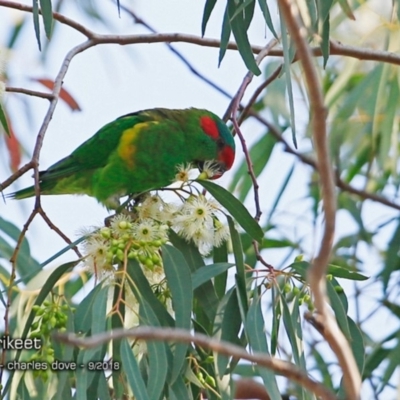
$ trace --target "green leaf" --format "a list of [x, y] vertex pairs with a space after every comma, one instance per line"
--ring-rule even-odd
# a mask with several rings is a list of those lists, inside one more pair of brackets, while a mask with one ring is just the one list
[[[265, 324], [261, 309], [261, 303], [259, 295], [259, 288], [254, 289], [254, 296], [251, 304], [249, 308], [245, 323], [245, 328], [249, 339], [249, 343], [253, 351], [262, 353], [268, 355], [270, 355], [264, 330]], [[257, 368], [261, 377], [262, 377], [265, 387], [271, 399], [272, 400], [281, 400], [281, 396], [274, 373], [270, 370], [262, 368]]]
[[139, 367], [130, 345], [126, 339], [121, 339], [121, 353], [122, 363], [128, 382], [133, 393], [136, 398], [142, 400], [150, 400], [149, 394], [146, 389], [145, 383], [141, 375]]
[[353, 20], [355, 20], [355, 18], [353, 14], [350, 6], [347, 0], [338, 0], [339, 3], [342, 9], [348, 17], [349, 18]]
[[[221, 273], [215, 277], [214, 281], [214, 285], [217, 296], [221, 299], [225, 295], [226, 291], [227, 277], [227, 271]], [[228, 252], [227, 243], [225, 242], [222, 246], [213, 249], [213, 260], [215, 264], [220, 263], [226, 263], [228, 259]]]
[[[200, 310], [207, 315], [208, 321], [207, 325], [211, 324], [214, 319], [218, 302], [218, 298], [213, 285], [211, 281], [203, 283], [201, 286], [194, 288], [194, 296], [200, 307], [193, 310], [197, 315]], [[189, 242], [189, 243], [171, 230], [169, 237], [171, 242], [183, 255], [190, 268], [192, 274], [204, 266], [204, 261], [199, 252], [197, 247], [193, 243]]]
[[235, 38], [238, 48], [240, 54], [246, 66], [253, 74], [257, 76], [261, 74], [261, 72], [256, 63], [254, 57], [252, 49], [247, 35], [248, 21], [244, 18], [239, 18], [239, 16], [233, 18], [237, 8], [234, 0], [228, 0], [228, 10], [232, 32]]
[[322, 29], [321, 36], [322, 39], [320, 45], [322, 53], [323, 59], [323, 65], [326, 69], [326, 65], [329, 58], [330, 52], [330, 23], [329, 14], [328, 16], [322, 25]]
[[265, 21], [268, 27], [274, 36], [274, 37], [278, 39], [278, 36], [274, 28], [270, 12], [268, 6], [268, 4], [266, 0], [258, 0], [258, 2], [259, 6], [262, 11]]
[[[175, 314], [176, 327], [188, 330], [189, 331], [191, 327], [191, 316], [193, 297], [193, 293], [190, 270], [181, 252], [172, 246], [164, 245], [162, 248], [162, 254], [164, 269], [172, 299], [172, 304]], [[174, 362], [172, 374], [172, 382], [175, 381], [180, 373], [185, 360], [188, 345], [183, 343], [178, 343], [175, 347]]]
[[201, 27], [202, 37], [204, 36], [206, 28], [208, 22], [212, 12], [215, 6], [217, 0], [206, 0], [206, 1], [203, 13], [202, 23]]
[[327, 274], [330, 274], [337, 278], [341, 278], [345, 279], [361, 281], [369, 279], [370, 278], [366, 276], [359, 273], [340, 266], [330, 264], [328, 267]]
[[39, 18], [39, 13], [38, 0], [33, 0], [32, 11], [34, 27], [36, 38], [38, 45], [39, 50], [41, 51], [40, 29]]
[[[215, 320], [214, 327], [213, 336], [221, 340], [222, 340], [240, 345], [240, 342], [238, 336], [242, 322], [235, 288], [228, 291], [224, 297], [220, 301]], [[214, 355], [214, 361], [217, 373], [220, 377], [224, 375], [230, 358], [217, 352]]]
[[98, 284], [80, 303], [76, 309], [74, 318], [76, 331], [78, 333], [86, 333], [90, 330], [92, 323], [92, 311], [96, 306], [96, 298], [98, 294], [102, 291], [102, 285]]
[[236, 221], [253, 239], [261, 243], [264, 233], [259, 225], [250, 214], [245, 206], [228, 191], [215, 183], [205, 180], [197, 180], [222, 206], [224, 206]]
[[[150, 399], [160, 399], [166, 379], [169, 368], [166, 352], [166, 344], [162, 342], [152, 341], [147, 341], [147, 350], [149, 362], [148, 378], [147, 383], [147, 389]], [[144, 324], [159, 327], [160, 324], [154, 312], [147, 302], [144, 299], [140, 304], [140, 308], [139, 312]]]
[[199, 268], [196, 272], [192, 274], [192, 279], [193, 289], [197, 288], [201, 285], [206, 282], [225, 271], [235, 264], [229, 263], [216, 263]]
[[291, 347], [292, 354], [296, 365], [305, 370], [306, 368], [303, 348], [302, 347], [302, 337], [301, 322], [299, 318], [299, 302], [298, 304], [299, 297], [295, 296], [293, 300], [293, 304], [290, 311], [289, 306], [283, 293], [280, 293], [280, 298], [282, 306], [282, 310], [283, 320], [286, 331]]
[[10, 137], [11, 134], [10, 131], [7, 120], [6, 114], [3, 106], [1, 102], [0, 103], [0, 121], [3, 128], [7, 135]]
[[53, 20], [52, 5], [51, 0], [40, 0], [40, 4], [43, 21], [46, 35], [48, 39], [50, 39], [52, 31], [53, 24]]
[[365, 351], [364, 338], [362, 333], [360, 329], [354, 321], [349, 317], [347, 317], [349, 327], [350, 331], [351, 337], [350, 345], [357, 365], [360, 373], [362, 375], [364, 370], [365, 364]]
[[332, 284], [332, 282], [328, 280], [327, 283], [327, 293], [338, 324], [343, 333], [350, 342], [351, 339], [350, 328], [349, 328], [347, 315], [347, 311], [344, 307], [341, 301], [337, 292]]
[[275, 293], [276, 291], [274, 285], [271, 290], [272, 317], [271, 340], [271, 352], [274, 356], [278, 347], [278, 339], [281, 317], [282, 317], [281, 304]]
[[296, 130], [295, 119], [295, 113], [293, 95], [293, 91], [291, 75], [291, 70], [292, 56], [290, 51], [290, 47], [288, 37], [286, 33], [286, 24], [280, 12], [280, 19], [282, 35], [281, 39], [282, 43], [284, 58], [284, 68], [286, 84], [288, 96], [290, 112], [290, 118], [292, 133], [292, 138], [294, 146], [297, 148]]
[[229, 19], [228, 8], [228, 3], [227, 5], [224, 14], [221, 31], [220, 48], [219, 54], [218, 65], [220, 65], [225, 55], [229, 41], [231, 33], [231, 28]]
[[156, 315], [162, 326], [170, 327], [174, 327], [174, 321], [170, 314], [167, 311], [165, 307], [155, 295], [151, 288], [149, 283], [142, 270], [137, 260], [128, 260], [127, 269], [128, 274], [130, 278], [128, 282], [133, 292], [137, 298], [140, 304], [143, 297], [152, 309], [155, 315]]
[[386, 249], [385, 265], [383, 269], [380, 274], [383, 281], [384, 287], [385, 292], [386, 292], [389, 280], [391, 276], [392, 272], [400, 270], [400, 259], [398, 255], [400, 239], [400, 219], [398, 219], [398, 224], [392, 237], [389, 242], [387, 250]]
[[235, 260], [237, 275], [239, 280], [242, 284], [242, 286], [246, 287], [246, 281], [245, 268], [243, 256], [242, 246], [240, 236], [237, 231], [234, 224], [232, 218], [228, 216], [228, 221], [231, 238], [233, 251]]

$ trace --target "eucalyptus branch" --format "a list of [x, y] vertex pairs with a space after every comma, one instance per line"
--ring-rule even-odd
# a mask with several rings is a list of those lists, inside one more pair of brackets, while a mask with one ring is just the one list
[[[97, 34], [87, 28], [83, 25], [59, 13], [53, 12], [53, 18], [61, 23], [71, 27], [81, 33], [89, 39], [94, 39], [97, 44], [116, 44], [125, 45], [138, 43], [183, 42], [213, 48], [220, 48], [220, 40], [200, 37], [195, 35], [181, 34], [177, 33], [167, 34], [150, 34], [128, 35], [103, 35]], [[346, 56], [362, 60], [377, 61], [396, 65], [400, 65], [400, 55], [386, 51], [357, 47], [343, 44], [337, 41], [330, 40], [330, 55], [339, 55]], [[5, 0], [0, 0], [0, 7], [10, 8], [20, 10], [26, 12], [32, 12], [32, 7], [16, 2]], [[273, 49], [269, 52], [269, 56], [279, 57], [283, 57], [283, 49]], [[311, 49], [312, 54], [317, 57], [322, 56], [322, 49], [318, 46]], [[251, 47], [254, 54], [260, 53], [265, 47], [253, 45]], [[232, 50], [238, 50], [236, 42], [228, 42], [227, 49]], [[298, 55], [296, 55], [294, 61], [298, 61]]]
[[249, 112], [251, 108], [257, 100], [258, 96], [262, 93], [262, 91], [274, 81], [278, 78], [282, 70], [283, 65], [281, 63], [276, 69], [259, 87], [255, 90], [250, 99], [247, 105], [242, 109], [241, 114], [239, 120], [239, 126], [243, 122], [249, 113]]
[[[171, 52], [179, 58], [182, 62], [194, 75], [207, 84], [212, 87], [226, 97], [232, 100], [232, 95], [230, 94], [220, 86], [200, 72], [193, 65], [184, 55], [173, 46], [167, 42], [165, 44]], [[133, 18], [134, 22], [143, 26], [151, 32], [157, 34], [158, 32], [150, 25], [140, 17], [133, 11], [127, 7], [120, 3], [120, 8], [130, 16]]]
[[[283, 145], [284, 151], [295, 156], [303, 163], [312, 167], [313, 169], [318, 170], [317, 164], [315, 160], [307, 156], [302, 154], [291, 147], [290, 145], [284, 138], [276, 127], [259, 114], [249, 110], [249, 115], [267, 127], [270, 134], [274, 136], [277, 141]], [[347, 192], [357, 196], [364, 200], [370, 200], [400, 211], [400, 204], [394, 202], [389, 200], [385, 197], [377, 194], [358, 189], [341, 179], [338, 171], [335, 171], [335, 183], [338, 188], [345, 192]]]
[[46, 99], [51, 101], [52, 99], [53, 101], [53, 95], [50, 93], [41, 92], [23, 88], [10, 87], [6, 87], [6, 92], [13, 93], [19, 93]]
[[241, 347], [225, 341], [221, 341], [200, 333], [192, 334], [186, 330], [175, 328], [165, 328], [141, 326], [137, 328], [127, 330], [123, 329], [116, 329], [110, 332], [106, 332], [94, 335], [86, 338], [82, 338], [70, 333], [56, 333], [53, 337], [57, 340], [64, 343], [81, 347], [92, 348], [114, 340], [129, 338], [146, 340], [169, 341], [176, 341], [186, 343], [193, 343], [204, 348], [229, 356], [239, 359], [243, 359], [272, 370], [280, 375], [282, 375], [302, 386], [322, 399], [332, 400], [336, 400], [336, 396], [322, 384], [314, 380], [293, 364], [264, 354], [255, 352], [251, 354]]
[[318, 170], [320, 177], [325, 223], [320, 249], [308, 272], [308, 281], [313, 292], [315, 304], [324, 327], [325, 337], [338, 359], [343, 372], [344, 384], [348, 397], [352, 399], [358, 399], [360, 395], [361, 379], [355, 360], [348, 342], [339, 328], [336, 321], [327, 306], [326, 285], [326, 272], [334, 237], [336, 209], [336, 198], [333, 171], [331, 165], [327, 141], [326, 114], [321, 86], [313, 60], [312, 54], [305, 37], [306, 29], [298, 23], [299, 11], [294, 1], [290, 0], [279, 0], [279, 6], [291, 36], [296, 45], [298, 56], [302, 64], [311, 107], [313, 137], [316, 150]]

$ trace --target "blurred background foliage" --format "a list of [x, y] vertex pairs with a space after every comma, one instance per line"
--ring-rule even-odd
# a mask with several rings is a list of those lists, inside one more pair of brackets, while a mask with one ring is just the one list
[[[128, 261], [123, 279], [95, 281], [91, 273], [82, 268], [69, 246], [46, 261], [34, 259], [30, 251], [35, 241], [19, 240], [22, 229], [7, 212], [7, 205], [2, 205], [0, 223], [0, 299], [4, 312], [9, 307], [8, 330], [12, 337], [31, 337], [35, 327], [45, 344], [40, 351], [7, 352], [7, 360], [34, 360], [50, 364], [55, 360], [75, 361], [79, 364], [105, 360], [120, 363], [114, 370], [92, 372], [82, 369], [66, 372], [10, 372], [2, 374], [3, 394], [10, 398], [97, 399], [122, 398], [127, 395], [140, 399], [197, 399], [205, 393], [209, 399], [231, 399], [235, 390], [232, 378], [255, 378], [264, 385], [271, 399], [280, 399], [282, 394], [298, 399], [316, 398], [313, 394], [270, 371], [193, 346], [149, 342], [145, 351], [133, 342], [123, 341], [91, 350], [73, 348], [51, 340], [50, 332], [54, 328], [87, 335], [137, 324], [182, 327], [217, 337], [255, 351], [262, 351], [293, 363], [342, 397], [341, 374], [334, 356], [323, 339], [303, 318], [304, 311], [313, 311], [312, 297], [305, 282], [305, 274], [319, 243], [322, 219], [319, 185], [309, 124], [309, 106], [301, 67], [294, 60], [295, 50], [275, 2], [260, 0], [228, 0], [221, 22], [221, 42], [218, 61], [223, 65], [229, 39], [236, 41], [243, 64], [257, 76], [246, 100], [279, 69], [277, 76], [256, 96], [248, 114], [243, 116], [242, 135], [253, 138], [248, 149], [259, 185], [263, 238], [258, 247], [265, 264], [259, 261], [253, 241], [258, 239], [254, 222], [239, 203], [244, 203], [251, 214], [255, 214], [254, 189], [245, 159], [239, 156], [227, 188], [240, 201], [233, 202], [228, 192], [207, 187], [240, 225], [230, 222], [231, 242], [214, 250], [210, 257], [202, 257], [196, 247], [171, 234], [169, 245], [163, 248], [163, 260], [173, 311], [159, 297], [136, 261]], [[363, 394], [368, 398], [396, 398], [400, 356], [399, 249], [400, 245], [399, 190], [399, 88], [400, 2], [340, 0], [336, 1], [297, 1], [310, 44], [318, 55], [315, 59], [325, 95], [331, 156], [336, 176], [338, 202], [337, 231], [327, 279], [329, 299], [340, 328], [349, 340], [363, 379]], [[63, 13], [67, 2], [60, 0], [33, 2], [33, 13], [19, 11], [0, 47], [0, 78], [7, 89], [2, 94], [1, 119], [4, 127], [0, 144], [3, 176], [9, 176], [20, 168], [24, 160], [31, 157], [32, 149], [24, 146], [18, 127], [23, 119], [29, 126], [37, 117], [36, 103], [43, 100], [14, 93], [11, 88], [28, 86], [33, 79], [37, 88], [52, 89], [55, 77], [47, 52], [62, 39], [58, 33], [59, 23], [52, 18], [52, 11]], [[25, 30], [36, 37], [38, 46], [36, 59], [42, 71], [42, 77], [32, 76], [29, 66], [25, 66], [25, 80], [15, 79], [9, 60], [10, 54], [25, 52], [24, 42], [18, 39]], [[256, 65], [251, 32], [252, 20], [259, 14], [264, 20], [266, 36], [280, 39], [275, 49], [281, 56], [267, 57], [260, 66]], [[114, 34], [115, 27], [100, 1], [76, 0], [73, 7], [90, 23], [86, 28]], [[60, 100], [73, 110], [80, 110], [80, 88], [65, 85], [60, 93]], [[207, 36], [207, 23], [213, 18], [217, 0], [206, 0], [197, 33]], [[139, 305], [139, 315], [134, 323], [128, 318], [129, 296], [134, 296]], [[49, 264], [68, 251], [71, 262], [48, 268]], [[333, 45], [340, 43], [349, 48], [347, 53], [331, 55]], [[256, 139], [251, 134], [250, 121], [256, 121], [263, 131]], [[17, 242], [19, 246], [15, 263], [16, 276], [12, 276], [9, 260], [15, 251]], [[135, 7], [133, 3], [114, 10], [122, 14]], [[358, 57], [357, 50], [365, 50], [364, 57]], [[0, 2], [0, 14], [8, 6]], [[88, 288], [83, 296], [77, 296], [84, 287]], [[269, 265], [272, 253], [277, 261]]]

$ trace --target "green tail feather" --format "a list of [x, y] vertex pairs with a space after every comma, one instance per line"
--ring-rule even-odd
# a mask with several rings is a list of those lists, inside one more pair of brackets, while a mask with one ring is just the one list
[[34, 185], [21, 190], [11, 193], [6, 196], [7, 198], [16, 199], [23, 199], [31, 197], [33, 197], [35, 193]]

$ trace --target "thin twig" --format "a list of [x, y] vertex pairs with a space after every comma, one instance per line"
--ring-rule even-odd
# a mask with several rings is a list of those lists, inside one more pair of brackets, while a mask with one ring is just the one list
[[[175, 33], [171, 34], [109, 35], [99, 35], [89, 30], [83, 25], [59, 13], [53, 13], [54, 19], [76, 30], [84, 35], [89, 39], [95, 39], [96, 43], [113, 44], [111, 43], [123, 45], [139, 43], [182, 42], [194, 44], [207, 47], [220, 48], [220, 40], [216, 39], [204, 38], [193, 35]], [[400, 65], [400, 55], [386, 51], [380, 50], [376, 50], [345, 45], [337, 41], [330, 40], [330, 55], [338, 55], [347, 56], [361, 60], [365, 60], [383, 62], [396, 65]], [[27, 12], [32, 12], [32, 7], [7, 0], [0, 0], [0, 6], [19, 10]], [[268, 56], [283, 57], [283, 49], [272, 49]], [[322, 51], [319, 46], [311, 49], [312, 54], [317, 57], [322, 56]], [[253, 53], [258, 54], [263, 50], [264, 46], [251, 46]], [[238, 50], [236, 42], [229, 42], [227, 46], [227, 50]], [[298, 60], [298, 55], [295, 55], [294, 61]]]
[[274, 81], [278, 78], [282, 70], [283, 65], [281, 63], [276, 69], [259, 87], [255, 90], [250, 99], [247, 105], [241, 110], [241, 114], [239, 119], [238, 122], [240, 126], [242, 123], [248, 115], [251, 108], [257, 100], [258, 97], [262, 92], [268, 86]]
[[176, 341], [186, 343], [192, 343], [219, 353], [239, 359], [243, 359], [272, 370], [279, 374], [284, 376], [302, 386], [322, 399], [336, 400], [336, 396], [322, 384], [312, 379], [295, 365], [264, 354], [255, 352], [251, 354], [241, 347], [228, 342], [218, 340], [205, 335], [197, 333], [192, 335], [189, 331], [176, 328], [164, 328], [142, 326], [137, 328], [128, 330], [122, 329], [118, 329], [84, 338], [79, 337], [74, 334], [63, 334], [59, 333], [54, 335], [55, 339], [64, 343], [81, 347], [92, 348], [111, 341], [126, 338], [131, 338], [147, 340], [168, 341]]
[[[51, 229], [55, 231], [68, 245], [72, 245], [72, 241], [54, 224], [47, 215], [42, 208], [38, 208], [38, 212], [42, 217], [49, 227]], [[71, 247], [71, 249], [77, 254], [78, 258], [82, 258], [83, 257], [79, 250], [77, 246]]]
[[47, 93], [38, 91], [31, 90], [23, 88], [10, 87], [6, 87], [6, 92], [15, 93], [20, 93], [28, 95], [46, 99], [51, 101], [52, 99], [53, 101], [53, 96], [51, 93]]
[[[173, 46], [169, 43], [165, 43], [169, 50], [179, 58], [189, 69], [194, 75], [207, 84], [212, 87], [226, 97], [232, 100], [232, 95], [230, 94], [220, 86], [207, 77], [196, 69], [190, 61], [179, 51]], [[151, 32], [155, 34], [159, 34], [156, 30], [133, 11], [127, 7], [120, 3], [120, 8], [130, 16], [134, 19], [134, 22], [143, 26]]]
[[320, 177], [325, 223], [321, 245], [318, 253], [309, 269], [307, 278], [314, 295], [314, 301], [324, 328], [324, 336], [337, 357], [343, 372], [344, 384], [347, 395], [350, 399], [358, 399], [360, 395], [361, 379], [359, 371], [349, 344], [338, 326], [336, 321], [327, 306], [326, 285], [325, 279], [334, 236], [336, 211], [336, 198], [333, 171], [331, 165], [327, 141], [326, 114], [321, 86], [308, 43], [305, 37], [306, 29], [299, 24], [299, 11], [294, 1], [290, 0], [279, 0], [279, 6], [291, 36], [297, 47], [297, 53], [302, 65], [309, 96], [312, 119], [312, 127], [314, 143], [316, 149], [318, 170]]

